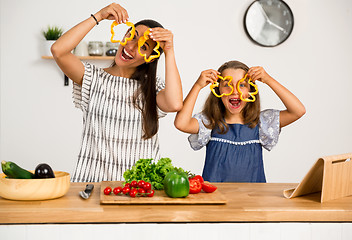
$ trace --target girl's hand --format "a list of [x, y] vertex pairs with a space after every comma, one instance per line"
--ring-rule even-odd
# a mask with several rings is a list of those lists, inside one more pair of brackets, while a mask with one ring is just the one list
[[220, 74], [218, 71], [211, 69], [203, 71], [202, 71], [198, 79], [195, 84], [201, 88], [203, 88], [209, 84], [209, 83], [213, 83], [217, 81], [218, 77]]
[[259, 81], [266, 83], [272, 79], [270, 75], [265, 71], [263, 67], [259, 66], [255, 66], [257, 67], [251, 67], [248, 71], [248, 75], [252, 80], [253, 83], [258, 80]]
[[150, 29], [150, 38], [155, 41], [159, 41], [161, 47], [165, 53], [166, 55], [168, 51], [173, 50], [173, 34], [170, 30], [158, 27], [156, 28], [154, 28]]
[[112, 3], [95, 14], [95, 16], [99, 22], [100, 21], [105, 19], [112, 20], [116, 20], [116, 22], [120, 24], [123, 23], [127, 22], [129, 18], [127, 11], [120, 5], [115, 3]]

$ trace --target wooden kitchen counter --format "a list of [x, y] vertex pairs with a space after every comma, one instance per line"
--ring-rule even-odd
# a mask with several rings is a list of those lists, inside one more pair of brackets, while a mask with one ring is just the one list
[[218, 189], [227, 199], [227, 204], [223, 205], [100, 205], [100, 183], [95, 183], [94, 191], [88, 200], [83, 200], [78, 193], [85, 188], [86, 183], [72, 183], [69, 192], [64, 196], [58, 199], [42, 201], [17, 201], [7, 200], [0, 197], [0, 224], [54, 223], [125, 223], [142, 222], [147, 223], [170, 222], [180, 222], [184, 223], [195, 222], [201, 223], [206, 222], [297, 222], [352, 222], [352, 196], [347, 197], [323, 203], [319, 202], [320, 194], [314, 194], [287, 200], [283, 195], [283, 189], [294, 187], [298, 184], [278, 183], [217, 183]]

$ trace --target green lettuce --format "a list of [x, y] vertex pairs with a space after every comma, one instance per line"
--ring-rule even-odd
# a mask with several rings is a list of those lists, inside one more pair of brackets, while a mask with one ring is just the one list
[[141, 180], [147, 181], [151, 183], [154, 189], [158, 190], [162, 190], [164, 188], [163, 181], [167, 173], [171, 172], [172, 170], [176, 169], [180, 170], [184, 172], [183, 168], [175, 168], [172, 164], [171, 159], [167, 158], [161, 158], [157, 163], [153, 162], [153, 159], [142, 159], [138, 160], [132, 168], [125, 171], [123, 175], [126, 182], [130, 182], [134, 180], [138, 181]]

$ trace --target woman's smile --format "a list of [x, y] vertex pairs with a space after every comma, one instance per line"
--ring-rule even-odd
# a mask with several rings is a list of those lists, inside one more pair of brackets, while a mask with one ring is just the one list
[[126, 61], [134, 59], [134, 57], [125, 49], [127, 48], [123, 48], [121, 52], [120, 58], [121, 56], [122, 60]]

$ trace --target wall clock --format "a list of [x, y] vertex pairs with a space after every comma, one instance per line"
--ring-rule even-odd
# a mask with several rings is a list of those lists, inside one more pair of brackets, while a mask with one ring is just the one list
[[252, 3], [248, 8], [245, 15], [244, 20], [244, 26], [247, 34], [251, 40], [258, 44], [262, 46], [269, 47], [273, 47], [278, 45], [284, 42], [290, 35], [293, 29], [294, 21], [293, 13], [290, 8], [284, 1], [278, 0], [257, 0]]

